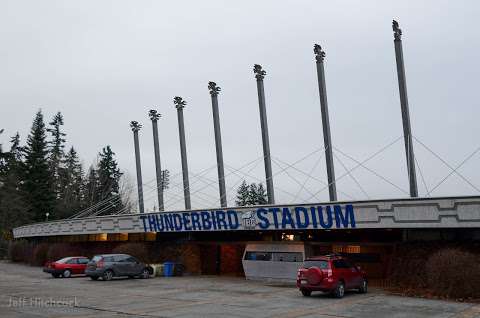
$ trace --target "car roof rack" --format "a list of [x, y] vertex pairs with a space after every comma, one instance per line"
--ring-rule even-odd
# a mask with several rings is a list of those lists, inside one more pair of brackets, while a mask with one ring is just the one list
[[323, 256], [327, 257], [343, 257], [344, 255], [345, 254], [334, 252], [336, 253], [330, 253]]

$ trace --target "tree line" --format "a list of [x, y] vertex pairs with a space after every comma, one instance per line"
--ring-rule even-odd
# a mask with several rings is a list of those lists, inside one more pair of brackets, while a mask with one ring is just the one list
[[[96, 161], [86, 171], [74, 146], [66, 148], [67, 140], [63, 129], [64, 119], [61, 113], [57, 112], [48, 124], [45, 123], [43, 114], [40, 109], [35, 116], [29, 133], [24, 144], [18, 132], [11, 137], [8, 145], [0, 145], [0, 233], [4, 239], [12, 228], [29, 223], [68, 218], [88, 208], [88, 212], [103, 215], [113, 214], [124, 211], [130, 212], [132, 207], [130, 196], [130, 186], [122, 186], [122, 173], [118, 166], [115, 154], [109, 145], [102, 148]], [[248, 184], [244, 181], [237, 190], [236, 206], [245, 206], [266, 204], [268, 199], [263, 184]], [[169, 182], [169, 171], [165, 169], [162, 173], [162, 187], [167, 190]], [[0, 134], [5, 132], [1, 129]]]
[[46, 126], [41, 109], [34, 117], [30, 132], [23, 145], [18, 132], [10, 138], [9, 146], [0, 144], [0, 230], [4, 236], [14, 227], [27, 223], [56, 219], [67, 218], [88, 207], [94, 206], [94, 210], [101, 215], [111, 214], [129, 208], [130, 202], [127, 190], [122, 194], [121, 179], [123, 174], [119, 168], [114, 153], [109, 145], [102, 148], [98, 155], [97, 163], [92, 164], [86, 172], [76, 150], [73, 146], [66, 149], [66, 135], [63, 130], [64, 122], [63, 115], [59, 112], [55, 114], [50, 122]]

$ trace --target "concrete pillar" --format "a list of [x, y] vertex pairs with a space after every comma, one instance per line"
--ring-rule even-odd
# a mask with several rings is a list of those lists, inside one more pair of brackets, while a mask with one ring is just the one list
[[337, 196], [333, 157], [333, 153], [329, 120], [328, 105], [326, 89], [324, 65], [325, 52], [322, 49], [320, 45], [316, 44], [314, 46], [314, 50], [316, 62], [319, 92], [320, 100], [324, 142], [328, 184], [330, 201], [337, 201]]
[[394, 42], [396, 62], [400, 97], [404, 138], [406, 154], [407, 166], [409, 180], [410, 196], [413, 197], [418, 197], [418, 190], [416, 176], [416, 172], [414, 154], [411, 129], [409, 109], [407, 92], [405, 71], [403, 54], [402, 41], [401, 37], [402, 33], [397, 21], [393, 20], [392, 26], [394, 34]]
[[266, 73], [259, 64], [255, 64], [253, 69], [257, 83], [257, 88], [259, 105], [262, 136], [264, 159], [265, 172], [266, 176], [266, 181], [268, 201], [269, 204], [275, 204], [273, 182], [270, 151], [268, 129], [266, 110], [265, 101], [264, 84], [263, 80]]
[[178, 97], [174, 97], [174, 104], [177, 109], [177, 113], [179, 130], [179, 134], [181, 154], [181, 158], [183, 179], [184, 195], [185, 207], [186, 211], [191, 209], [191, 204], [189, 183], [188, 166], [186, 148], [185, 134], [183, 112], [183, 108], [185, 107], [186, 103], [182, 98], [177, 96]]
[[143, 126], [136, 121], [131, 121], [130, 126], [133, 132], [134, 138], [134, 144], [136, 163], [137, 184], [138, 192], [138, 197], [139, 211], [140, 213], [144, 213], [143, 189], [142, 175], [141, 168], [140, 154], [139, 145], [138, 132], [141, 128]]
[[164, 211], [164, 198], [162, 177], [162, 173], [160, 155], [159, 141], [158, 132], [158, 126], [157, 122], [161, 116], [156, 110], [150, 110], [148, 114], [152, 122], [153, 136], [154, 144], [155, 166], [156, 170], [157, 192], [159, 211]]
[[219, 187], [220, 197], [220, 201], [221, 207], [227, 207], [225, 180], [222, 145], [220, 125], [218, 105], [218, 95], [221, 90], [221, 88], [217, 86], [215, 82], [209, 82], [208, 87], [211, 97], [215, 138], [216, 152], [217, 166]]

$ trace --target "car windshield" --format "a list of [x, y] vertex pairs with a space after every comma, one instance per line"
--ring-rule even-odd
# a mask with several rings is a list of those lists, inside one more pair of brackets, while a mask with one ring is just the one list
[[93, 263], [94, 262], [97, 262], [101, 260], [102, 258], [102, 256], [97, 256], [99, 255], [95, 256], [92, 258]]
[[319, 260], [306, 260], [303, 266], [304, 268], [317, 267], [321, 269], [327, 269], [329, 268], [328, 263], [327, 261]]

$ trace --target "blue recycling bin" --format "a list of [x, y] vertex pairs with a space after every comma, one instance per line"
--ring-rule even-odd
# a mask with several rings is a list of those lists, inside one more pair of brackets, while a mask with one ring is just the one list
[[164, 276], [167, 277], [172, 277], [174, 273], [174, 267], [175, 263], [171, 262], [165, 262], [164, 265]]

